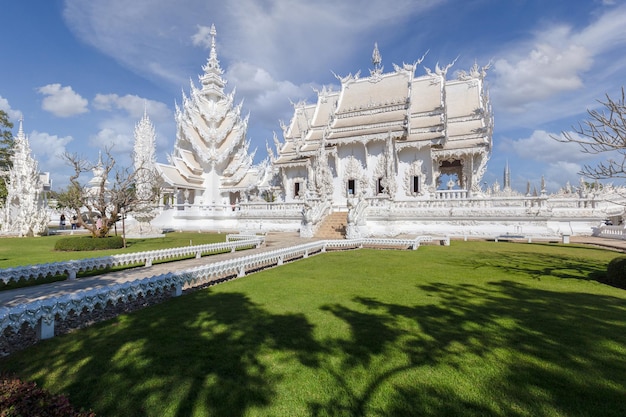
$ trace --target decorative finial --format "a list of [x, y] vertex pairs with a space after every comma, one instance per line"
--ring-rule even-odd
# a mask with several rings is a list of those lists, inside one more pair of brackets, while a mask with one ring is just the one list
[[372, 62], [376, 70], [378, 70], [379, 69], [382, 62], [382, 57], [379, 51], [377, 43], [375, 43], [374, 48], [372, 55]]
[[216, 47], [215, 46], [215, 40], [217, 32], [214, 24], [212, 24], [210, 29], [211, 41], [212, 48]]
[[21, 137], [24, 135], [23, 132], [23, 115], [20, 115], [19, 124], [18, 132], [18, 136]]
[[507, 158], [505, 165], [504, 174], [504, 189], [507, 190], [511, 188], [510, 181], [510, 170], [508, 160]]

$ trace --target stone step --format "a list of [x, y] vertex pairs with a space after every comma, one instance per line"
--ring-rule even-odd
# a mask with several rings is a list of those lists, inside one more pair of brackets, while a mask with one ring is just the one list
[[323, 221], [316, 233], [314, 237], [325, 239], [341, 239], [345, 238], [346, 229], [347, 223], [347, 212], [334, 212], [327, 216]]

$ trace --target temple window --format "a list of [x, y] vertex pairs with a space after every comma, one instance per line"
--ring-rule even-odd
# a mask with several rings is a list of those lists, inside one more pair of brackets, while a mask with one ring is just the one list
[[385, 188], [383, 185], [383, 178], [378, 178], [377, 183], [377, 194], [382, 194], [385, 192]]
[[300, 194], [301, 184], [300, 182], [295, 182], [294, 185], [294, 197], [299, 197]]
[[354, 195], [355, 193], [355, 180], [353, 179], [349, 179], [347, 182], [347, 192], [348, 196]]
[[420, 181], [419, 176], [413, 176], [412, 178], [411, 189], [411, 193], [415, 195], [420, 193]]

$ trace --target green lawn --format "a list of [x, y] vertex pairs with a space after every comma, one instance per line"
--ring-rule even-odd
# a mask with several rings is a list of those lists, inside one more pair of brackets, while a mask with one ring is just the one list
[[[59, 235], [44, 236], [35, 238], [0, 238], [0, 269], [31, 264], [46, 263], [88, 258], [107, 256], [121, 253], [138, 252], [167, 248], [221, 242], [225, 241], [225, 234], [195, 233], [168, 233], [163, 238], [128, 239], [126, 249], [99, 251], [65, 252], [54, 251], [56, 240], [68, 237]], [[85, 235], [75, 235], [75, 239]]]
[[[225, 234], [208, 233], [174, 232], [159, 238], [127, 239], [127, 248], [112, 250], [80, 251], [65, 252], [54, 250], [56, 240], [64, 238], [85, 238], [85, 235], [65, 236], [55, 235], [32, 238], [0, 238], [0, 269], [12, 267], [80, 259], [103, 257], [122, 253], [137, 252], [204, 244], [216, 243], [225, 241]], [[24, 279], [6, 284], [0, 280], [0, 291], [8, 290], [60, 281], [67, 279], [67, 275], [58, 275], [36, 278]], [[108, 272], [132, 268], [139, 265], [124, 265], [111, 268], [81, 272], [77, 274], [77, 278], [88, 277]], [[153, 263], [174, 261], [175, 259], [169, 258], [165, 260], [158, 260]], [[190, 255], [186, 258], [194, 257], [196, 255]]]
[[57, 393], [67, 393], [74, 405], [93, 408], [100, 416], [585, 416], [626, 416], [626, 292], [595, 282], [617, 252], [561, 245], [453, 241], [451, 247], [423, 246], [416, 251], [383, 251], [367, 250], [335, 252], [315, 256], [200, 291], [60, 337], [54, 338], [0, 361], [0, 369], [14, 372]]

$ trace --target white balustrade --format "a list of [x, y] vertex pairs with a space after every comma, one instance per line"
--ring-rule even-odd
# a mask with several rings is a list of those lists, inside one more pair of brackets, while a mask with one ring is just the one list
[[614, 226], [606, 225], [602, 225], [596, 229], [595, 235], [599, 237], [626, 240], [626, 228], [622, 225]]
[[228, 242], [246, 240], [261, 239], [263, 243], [265, 240], [265, 236], [263, 235], [259, 235], [252, 233], [239, 233], [235, 234], [227, 234], [226, 237], [226, 242]]
[[[170, 292], [175, 296], [181, 295], [182, 288], [207, 284], [212, 281], [235, 276], [240, 277], [264, 268], [282, 265], [286, 261], [292, 261], [325, 252], [329, 249], [355, 249], [365, 247], [395, 247], [417, 249], [420, 243], [437, 239], [449, 243], [449, 238], [435, 238], [428, 236], [420, 236], [414, 239], [366, 238], [343, 240], [323, 240], [217, 262], [182, 271], [160, 275], [54, 297], [9, 307], [0, 307], [0, 332], [4, 332], [8, 327], [18, 331], [25, 323], [37, 330], [37, 334], [40, 339], [54, 337], [54, 323], [57, 316], [63, 321], [72, 310], [79, 316], [85, 309], [90, 312], [99, 305], [104, 308], [109, 302], [115, 304], [158, 292]], [[259, 238], [247, 241], [232, 242], [231, 245], [241, 244], [249, 246], [259, 244]], [[219, 244], [223, 248], [229, 245]]]
[[468, 191], [461, 189], [455, 190], [453, 189], [448, 190], [436, 190], [436, 199], [440, 200], [461, 199], [466, 199], [468, 195]]
[[151, 266], [154, 261], [193, 256], [199, 257], [203, 254], [221, 252], [260, 246], [264, 240], [264, 236], [250, 236], [245, 240], [237, 240], [219, 243], [198, 245], [149, 251], [115, 255], [105, 257], [66, 261], [17, 267], [12, 268], [0, 269], [0, 280], [6, 284], [12, 281], [17, 282], [21, 279], [42, 278], [60, 275], [67, 275], [69, 279], [75, 279], [77, 273], [120, 266], [140, 265]]

